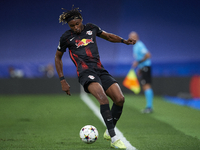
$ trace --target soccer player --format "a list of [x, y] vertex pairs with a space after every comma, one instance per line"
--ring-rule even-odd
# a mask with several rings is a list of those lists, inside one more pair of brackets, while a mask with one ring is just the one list
[[138, 34], [136, 32], [132, 32], [129, 34], [129, 38], [132, 38], [136, 40], [137, 41], [135, 45], [133, 47], [133, 54], [135, 58], [135, 62], [134, 60], [133, 65], [134, 68], [138, 67], [139, 69], [138, 74], [141, 78], [140, 80], [142, 87], [143, 90], [145, 95], [146, 101], [146, 105], [145, 109], [142, 110], [142, 113], [152, 113], [153, 111], [153, 91], [151, 85], [151, 79], [152, 81], [151, 73], [151, 61], [150, 59], [151, 55], [150, 53], [144, 44], [139, 38]]
[[[122, 113], [123, 106], [124, 102], [124, 97], [120, 88], [117, 82], [104, 68], [100, 60], [98, 49], [96, 41], [96, 36], [97, 36], [111, 42], [118, 43], [131, 44], [135, 44], [136, 40], [129, 38], [131, 39], [126, 40], [114, 34], [106, 32], [102, 30], [96, 25], [89, 23], [84, 25], [82, 16], [80, 12], [79, 8], [73, 8], [72, 6], [72, 10], [63, 12], [59, 17], [59, 21], [65, 24], [66, 23], [69, 25], [70, 29], [65, 32], [60, 38], [59, 44], [56, 52], [55, 59], [55, 64], [58, 75], [60, 79], [61, 86], [63, 91], [65, 91], [67, 95], [70, 95], [70, 86], [64, 78], [62, 60], [62, 56], [68, 47], [70, 57], [77, 69], [77, 73], [79, 82], [84, 88], [87, 93], [91, 93], [98, 101], [100, 104], [100, 112], [105, 122], [107, 129], [104, 134], [104, 138], [111, 141], [111, 147], [115, 148], [124, 149], [127, 147], [124, 144], [116, 135], [114, 128]], [[110, 109], [108, 100], [107, 95], [111, 98], [113, 102], [112, 108]]]

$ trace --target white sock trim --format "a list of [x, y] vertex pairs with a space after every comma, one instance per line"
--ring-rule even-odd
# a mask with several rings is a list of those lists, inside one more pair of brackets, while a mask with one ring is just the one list
[[109, 135], [108, 129], [106, 129], [106, 134]]
[[115, 136], [111, 138], [111, 142], [114, 143], [116, 141], [120, 139], [115, 135]]

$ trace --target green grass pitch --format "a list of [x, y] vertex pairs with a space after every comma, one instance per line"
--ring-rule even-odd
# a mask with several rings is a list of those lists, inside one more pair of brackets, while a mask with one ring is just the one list
[[[73, 94], [71, 97], [64, 94], [56, 95], [0, 95], [0, 150], [106, 150], [110, 149], [110, 142], [103, 140], [103, 134], [105, 130], [105, 126], [102, 123], [84, 103], [78, 94]], [[145, 99], [143, 95], [125, 94], [125, 103], [123, 113], [120, 120], [117, 125], [118, 129], [122, 132], [128, 141], [139, 150], [200, 150], [200, 111], [191, 108], [180, 106], [163, 101], [162, 97], [155, 96], [154, 103], [154, 108], [155, 112], [152, 114], [141, 114], [140, 111], [145, 105]], [[94, 125], [98, 129], [99, 137], [95, 143], [91, 144], [86, 144], [81, 141], [79, 137], [79, 132], [82, 127], [88, 124]], [[90, 96], [98, 106], [99, 105], [94, 98]]]

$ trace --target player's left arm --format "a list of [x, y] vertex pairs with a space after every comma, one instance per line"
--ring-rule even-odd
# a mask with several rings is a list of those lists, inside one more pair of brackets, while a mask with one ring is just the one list
[[127, 40], [126, 40], [122, 38], [117, 35], [110, 33], [108, 33], [104, 31], [102, 31], [102, 34], [101, 32], [100, 37], [111, 42], [116, 43], [124, 43], [128, 45], [133, 44], [137, 43], [136, 42], [136, 40], [130, 38]]

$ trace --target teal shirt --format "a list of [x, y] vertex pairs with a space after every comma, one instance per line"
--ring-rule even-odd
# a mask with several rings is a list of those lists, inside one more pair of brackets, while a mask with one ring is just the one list
[[[142, 41], [138, 40], [134, 46], [133, 44], [133, 55], [136, 61], [139, 61], [143, 59], [146, 53], [148, 53], [148, 50]], [[143, 68], [145, 66], [151, 66], [151, 61], [152, 60], [148, 59], [138, 65], [139, 68]]]

